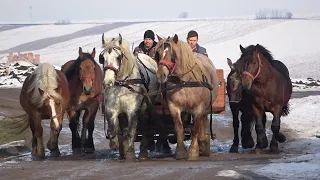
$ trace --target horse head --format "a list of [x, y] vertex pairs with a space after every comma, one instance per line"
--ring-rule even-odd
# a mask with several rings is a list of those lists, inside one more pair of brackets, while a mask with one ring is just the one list
[[228, 73], [227, 82], [227, 91], [229, 98], [229, 102], [232, 103], [237, 103], [241, 101], [242, 97], [242, 89], [241, 78], [240, 73], [236, 70], [235, 65], [236, 64], [233, 64], [231, 59], [227, 58], [230, 69], [231, 70], [229, 74]]
[[103, 65], [104, 74], [104, 78], [103, 83], [105, 87], [109, 87], [114, 85], [117, 79], [118, 80], [119, 80], [127, 78], [130, 74], [133, 68], [133, 55], [129, 50], [129, 46], [128, 42], [124, 39], [122, 38], [121, 34], [116, 38], [112, 38], [112, 40], [108, 40], [103, 33], [102, 38], [102, 45], [104, 49], [103, 50], [100, 54], [99, 57], [99, 63]]
[[169, 75], [170, 75], [174, 72], [176, 65], [176, 53], [173, 47], [173, 43], [177, 44], [178, 40], [178, 36], [176, 34], [172, 39], [169, 37], [165, 39], [162, 38], [157, 35], [159, 43], [157, 45], [155, 49], [155, 58], [158, 63], [159, 61], [159, 64], [158, 69], [156, 74], [158, 79], [159, 83], [165, 83], [167, 80]]
[[259, 51], [260, 48], [264, 48], [258, 44], [255, 46], [248, 46], [247, 48], [243, 48], [240, 44], [240, 49], [242, 53], [242, 54], [239, 60], [239, 63], [242, 63], [242, 72], [241, 77], [242, 81], [242, 85], [244, 89], [249, 90], [251, 89], [253, 81], [258, 78], [261, 72], [262, 67], [263, 56]]
[[81, 82], [82, 80], [83, 88], [83, 92], [87, 95], [88, 95], [93, 91], [93, 87], [95, 79], [95, 65], [93, 61], [94, 61], [95, 53], [95, 47], [93, 50], [91, 54], [85, 53], [82, 52], [82, 48], [80, 46], [79, 51], [79, 58], [83, 60], [80, 65], [79, 75]]

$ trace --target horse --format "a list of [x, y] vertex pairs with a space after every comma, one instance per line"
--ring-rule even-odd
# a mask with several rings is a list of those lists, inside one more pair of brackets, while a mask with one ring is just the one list
[[26, 78], [22, 86], [20, 94], [20, 104], [28, 116], [26, 116], [27, 128], [29, 125], [32, 133], [32, 156], [40, 158], [44, 158], [45, 157], [43, 141], [43, 129], [41, 124], [41, 120], [46, 119], [51, 119], [50, 125], [51, 129], [50, 138], [47, 144], [47, 148], [51, 151], [51, 156], [59, 156], [60, 152], [58, 146], [58, 140], [60, 132], [62, 128], [62, 124], [64, 115], [66, 110], [67, 110], [70, 98], [70, 94], [67, 80], [65, 76], [61, 71], [57, 70], [50, 64], [46, 63], [43, 63], [38, 65], [34, 72]]
[[141, 123], [142, 139], [140, 146], [140, 151], [138, 159], [141, 160], [148, 158], [148, 152], [147, 148], [148, 144], [147, 131], [147, 123], [145, 115], [149, 106], [153, 104], [155, 100], [155, 96], [145, 96], [144, 94], [148, 92], [152, 92], [157, 90], [159, 86], [156, 75], [157, 67], [157, 63], [150, 57], [144, 54], [139, 54], [136, 56], [130, 51], [129, 44], [126, 39], [122, 38], [121, 34], [117, 37], [108, 40], [103, 33], [102, 38], [102, 44], [103, 50], [100, 54], [99, 61], [104, 67], [104, 77], [103, 84], [105, 88], [104, 97], [105, 108], [104, 111], [104, 115], [108, 123], [108, 128], [107, 133], [110, 140], [110, 145], [111, 149], [115, 150], [119, 149], [120, 159], [128, 161], [136, 161], [134, 145], [136, 135], [138, 119]]
[[[230, 72], [227, 77], [227, 86], [226, 84], [228, 98], [229, 100], [229, 105], [232, 113], [233, 119], [233, 124], [234, 136], [233, 143], [230, 149], [230, 153], [238, 153], [239, 139], [238, 135], [239, 123], [239, 110], [241, 113], [241, 143], [243, 148], [246, 149], [254, 147], [254, 142], [251, 133], [252, 125], [254, 125], [254, 113], [252, 108], [253, 98], [251, 94], [241, 88], [241, 79], [239, 74], [236, 70], [234, 65], [231, 59], [227, 58], [228, 64], [230, 68]], [[266, 115], [264, 112], [263, 117], [263, 121], [264, 127], [266, 122]]]
[[289, 72], [286, 66], [280, 60], [275, 60], [269, 50], [259, 44], [256, 45], [251, 45], [245, 48], [240, 45], [240, 49], [242, 54], [235, 66], [240, 75], [242, 88], [250, 93], [253, 97], [253, 105], [252, 107], [255, 115], [257, 138], [257, 144], [256, 149], [261, 150], [265, 149], [268, 145], [268, 141], [263, 123], [263, 114], [266, 112], [270, 112], [273, 114], [273, 118], [271, 128], [273, 135], [270, 144], [270, 152], [279, 152], [278, 142], [282, 143], [286, 141], [286, 137], [280, 131], [280, 117], [289, 115], [289, 103], [292, 93], [292, 84]]
[[[94, 60], [96, 51], [94, 47], [92, 53], [84, 53], [81, 47], [79, 47], [79, 57], [75, 60], [71, 60], [62, 65], [61, 70], [66, 76], [68, 80], [70, 92], [70, 98], [69, 107], [70, 111], [68, 111], [69, 119], [69, 127], [72, 133], [72, 148], [73, 152], [77, 152], [79, 150], [86, 153], [91, 153], [95, 151], [93, 139], [94, 124], [94, 120], [101, 101], [103, 96], [102, 78], [102, 71], [98, 63]], [[82, 119], [82, 122], [83, 127], [81, 133], [81, 139], [78, 132], [78, 127], [80, 115], [83, 109], [85, 112]]]
[[[201, 54], [193, 53], [191, 48], [187, 43], [180, 40], [176, 34], [172, 37], [162, 38], [157, 35], [159, 41], [156, 47], [156, 53], [155, 58], [158, 62], [157, 78], [161, 86], [167, 86], [162, 90], [165, 90], [165, 99], [167, 102], [169, 110], [174, 122], [177, 139], [177, 145], [175, 155], [176, 159], [198, 160], [200, 154], [202, 156], [210, 156], [210, 136], [207, 135], [208, 123], [207, 115], [212, 112], [212, 103], [216, 100], [218, 93], [218, 79], [215, 66], [209, 58]], [[194, 118], [194, 125], [192, 129], [192, 141], [188, 154], [184, 143], [184, 130], [181, 115], [182, 112], [192, 114]]]

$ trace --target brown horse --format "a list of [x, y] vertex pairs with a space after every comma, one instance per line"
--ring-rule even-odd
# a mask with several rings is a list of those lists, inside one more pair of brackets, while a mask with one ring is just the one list
[[35, 71], [31, 75], [27, 77], [23, 84], [20, 95], [20, 104], [27, 114], [28, 123], [32, 132], [33, 137], [32, 142], [32, 155], [38, 157], [42, 158], [46, 155], [44, 154], [43, 135], [43, 129], [41, 125], [41, 119], [51, 119], [50, 125], [51, 129], [50, 138], [47, 144], [48, 149], [50, 150], [52, 156], [59, 156], [60, 154], [58, 146], [58, 139], [60, 132], [62, 128], [62, 123], [64, 115], [69, 103], [70, 95], [68, 86], [68, 82], [64, 74], [60, 71], [55, 69], [52, 65], [45, 63], [39, 65]]
[[292, 91], [292, 84], [287, 67], [281, 61], [274, 60], [270, 52], [264, 47], [258, 44], [256, 46], [252, 45], [244, 49], [240, 44], [240, 47], [242, 54], [235, 67], [241, 76], [241, 81], [242, 87], [250, 93], [253, 97], [253, 109], [256, 121], [257, 143], [261, 145], [259, 148], [263, 149], [267, 147], [268, 143], [263, 124], [263, 116], [265, 112], [270, 112], [273, 114], [273, 118], [271, 128], [273, 135], [269, 150], [277, 152], [278, 150], [278, 142], [285, 142], [286, 138], [280, 131], [280, 117], [288, 115], [289, 111], [288, 103], [291, 97]]
[[[187, 86], [180, 88], [175, 88], [166, 92], [166, 101], [167, 99], [169, 109], [173, 119], [177, 136], [177, 145], [175, 157], [177, 159], [183, 159], [188, 157], [189, 160], [198, 160], [199, 155], [206, 156], [210, 156], [210, 137], [206, 134], [208, 127], [208, 122], [207, 115], [211, 112], [212, 104], [217, 97], [218, 91], [218, 80], [215, 67], [214, 66], [210, 59], [203, 55], [193, 53], [192, 50], [188, 44], [179, 40], [177, 34], [172, 38], [163, 39], [158, 36], [159, 42], [156, 48], [156, 60], [159, 62], [157, 74], [158, 81], [163, 84], [165, 82], [167, 87], [174, 86], [180, 82]], [[189, 152], [188, 155], [184, 143], [184, 130], [181, 115], [182, 112], [190, 113], [194, 115], [194, 125], [192, 131], [192, 142], [189, 148]]]
[[[77, 59], [69, 61], [62, 66], [61, 69], [65, 74], [67, 78], [69, 83], [70, 95], [70, 101], [69, 106], [70, 110], [68, 113], [70, 122], [69, 126], [72, 132], [72, 149], [75, 150], [80, 149], [86, 152], [90, 153], [95, 150], [93, 140], [94, 120], [101, 101], [102, 93], [102, 71], [99, 65], [94, 61], [95, 53], [95, 47], [91, 54], [82, 52], [82, 48], [80, 46], [79, 51], [79, 55]], [[85, 110], [82, 120], [83, 127], [81, 134], [81, 140], [77, 130], [78, 127], [81, 110]]]

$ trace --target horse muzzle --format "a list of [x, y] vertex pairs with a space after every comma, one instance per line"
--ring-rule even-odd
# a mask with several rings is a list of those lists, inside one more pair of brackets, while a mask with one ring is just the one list
[[83, 91], [85, 95], [90, 95], [93, 90], [93, 87], [91, 86], [83, 86]]

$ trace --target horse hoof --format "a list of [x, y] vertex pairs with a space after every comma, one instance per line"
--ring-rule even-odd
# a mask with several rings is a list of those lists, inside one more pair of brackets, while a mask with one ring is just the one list
[[245, 149], [249, 149], [254, 147], [254, 142], [252, 138], [251, 138], [246, 141], [242, 141], [242, 147]]
[[179, 151], [181, 152], [176, 152], [175, 157], [176, 160], [186, 159], [188, 156], [186, 151]]
[[264, 135], [258, 136], [258, 141], [261, 146], [262, 149], [264, 149], [268, 147], [268, 140], [265, 134]]
[[92, 154], [90, 153], [94, 153], [95, 149], [93, 148], [85, 148], [85, 153]]
[[72, 148], [72, 153], [75, 154], [81, 154], [82, 151], [81, 148], [74, 148], [73, 150]]
[[286, 136], [279, 132], [279, 133], [275, 135], [275, 138], [278, 142], [283, 143], [286, 141]]
[[195, 153], [189, 153], [188, 157], [188, 161], [195, 161], [199, 159], [199, 154]]
[[139, 155], [138, 160], [140, 161], [144, 161], [149, 159], [148, 154], [147, 152], [140, 152]]
[[134, 153], [127, 153], [125, 160], [127, 162], [135, 162], [136, 161], [136, 157]]
[[263, 149], [260, 148], [256, 148], [255, 150], [255, 154], [263, 154], [264, 153]]
[[50, 156], [53, 157], [59, 157], [60, 155], [60, 151], [58, 150], [53, 150], [50, 152]]
[[238, 146], [234, 145], [232, 145], [229, 151], [231, 153], [238, 153]]

